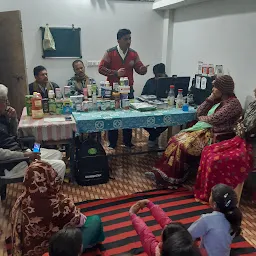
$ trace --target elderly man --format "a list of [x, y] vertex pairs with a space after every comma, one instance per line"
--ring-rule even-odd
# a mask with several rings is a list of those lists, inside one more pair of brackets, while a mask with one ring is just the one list
[[[51, 164], [61, 178], [64, 179], [65, 172], [66, 168], [65, 164], [62, 160], [62, 153], [56, 150], [44, 149], [42, 148], [40, 154], [29, 151], [23, 152], [19, 144], [16, 139], [18, 122], [16, 112], [14, 108], [8, 106], [8, 90], [6, 86], [0, 84], [0, 160], [8, 160], [25, 157], [29, 157], [31, 161], [42, 158], [45, 161]], [[27, 166], [26, 162], [21, 162], [14, 167], [11, 171], [5, 171], [5, 178], [18, 178], [23, 176]]]
[[29, 91], [30, 95], [33, 95], [34, 92], [37, 92], [41, 94], [42, 98], [48, 98], [48, 94], [49, 90], [54, 90], [54, 93], [56, 88], [60, 88], [59, 87], [56, 83], [48, 81], [48, 73], [45, 67], [41, 66], [38, 66], [34, 68], [34, 74], [35, 80], [33, 83], [29, 84]]

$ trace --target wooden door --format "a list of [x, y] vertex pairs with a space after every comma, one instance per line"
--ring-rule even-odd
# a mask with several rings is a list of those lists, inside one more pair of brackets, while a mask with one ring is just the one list
[[0, 12], [0, 82], [8, 87], [9, 92], [8, 96], [11, 106], [15, 108], [19, 118], [25, 103], [25, 96], [27, 93], [27, 80], [25, 60], [23, 41], [22, 31], [21, 16], [20, 11], [11, 11], [7, 12]]

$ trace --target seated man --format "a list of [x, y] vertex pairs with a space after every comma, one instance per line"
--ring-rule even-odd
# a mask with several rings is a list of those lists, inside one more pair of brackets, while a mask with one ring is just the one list
[[68, 86], [70, 86], [71, 95], [78, 95], [83, 94], [83, 88], [86, 88], [88, 84], [92, 84], [95, 80], [91, 78], [88, 77], [85, 73], [85, 68], [84, 63], [80, 60], [75, 60], [72, 64], [73, 69], [75, 73], [75, 74], [68, 82]]
[[46, 68], [42, 66], [38, 66], [34, 68], [34, 74], [35, 80], [33, 83], [29, 84], [29, 91], [30, 95], [33, 95], [34, 92], [37, 92], [41, 94], [42, 98], [48, 98], [48, 94], [49, 90], [54, 90], [56, 96], [56, 94], [55, 89], [60, 87], [56, 84], [56, 83], [48, 81], [48, 74]]
[[[155, 76], [154, 78], [150, 78], [146, 83], [143, 89], [142, 94], [143, 95], [156, 95], [157, 86], [156, 79], [159, 78], [164, 77], [168, 77], [165, 72], [165, 65], [162, 63], [158, 63], [160, 64], [156, 64], [153, 68], [153, 72]], [[145, 128], [145, 130], [149, 133], [149, 137], [148, 146], [151, 148], [158, 147], [158, 139], [162, 132], [163, 132], [168, 128], [166, 127], [159, 127], [157, 128]]]
[[[42, 148], [40, 154], [29, 151], [23, 152], [16, 138], [17, 132], [18, 123], [17, 116], [15, 109], [7, 105], [8, 99], [8, 90], [6, 86], [0, 84], [0, 160], [8, 160], [25, 157], [29, 157], [31, 161], [42, 158], [45, 161], [51, 164], [61, 178], [64, 179], [65, 172], [66, 168], [65, 164], [62, 160], [62, 155], [60, 151], [47, 149]], [[5, 171], [5, 178], [18, 178], [24, 176], [24, 173], [27, 167], [27, 162], [21, 162], [14, 167], [11, 171]]]

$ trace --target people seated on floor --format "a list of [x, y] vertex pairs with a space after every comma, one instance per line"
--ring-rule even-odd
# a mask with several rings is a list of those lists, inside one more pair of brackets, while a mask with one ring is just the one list
[[230, 256], [230, 246], [234, 237], [239, 235], [241, 231], [242, 214], [240, 210], [237, 206], [238, 202], [236, 193], [232, 188], [226, 185], [222, 184], [218, 184], [212, 188], [211, 196], [209, 202], [214, 211], [209, 214], [203, 214], [199, 220], [195, 222], [190, 226], [188, 230], [194, 239], [201, 238], [201, 243], [200, 247], [205, 248], [209, 256]]
[[190, 170], [189, 164], [195, 164], [202, 152], [203, 148], [211, 143], [213, 137], [213, 133], [226, 132], [232, 132], [235, 125], [242, 113], [242, 108], [240, 103], [234, 93], [234, 81], [229, 75], [225, 75], [217, 78], [213, 83], [213, 87], [212, 94], [198, 107], [197, 112], [198, 122], [190, 128], [183, 130], [169, 140], [167, 147], [162, 157], [156, 163], [152, 171], [146, 173], [147, 177], [154, 179], [159, 186], [172, 187], [182, 183], [187, 179]]
[[[133, 226], [139, 236], [145, 253], [149, 256], [176, 256], [181, 255], [186, 256], [197, 256], [201, 255], [198, 248], [194, 244], [193, 240], [187, 229], [180, 223], [176, 222], [172, 222], [170, 218], [166, 214], [160, 207], [146, 199], [139, 201], [131, 207], [129, 212], [132, 223]], [[161, 237], [161, 242], [159, 242], [143, 220], [136, 214], [145, 207], [148, 207], [151, 213], [155, 219], [163, 229]]]
[[[63, 181], [64, 177], [66, 168], [65, 164], [62, 160], [62, 155], [60, 151], [41, 148], [40, 154], [34, 153], [29, 150], [23, 152], [21, 147], [17, 140], [17, 130], [18, 124], [17, 115], [15, 109], [7, 105], [8, 99], [8, 88], [0, 83], [0, 160], [8, 160], [25, 157], [29, 157], [31, 161], [35, 161], [37, 159], [42, 159], [50, 163], [55, 170]], [[16, 178], [23, 177], [26, 169], [28, 167], [25, 161], [16, 165], [13, 169], [9, 171], [5, 170], [5, 178]]]
[[83, 60], [75, 60], [72, 64], [73, 69], [75, 73], [75, 74], [68, 82], [68, 86], [70, 86], [71, 95], [78, 95], [83, 94], [83, 90], [85, 87], [86, 89], [88, 84], [92, 84], [95, 80], [91, 78], [88, 77], [85, 72], [85, 67], [83, 62], [81, 61]]
[[80, 229], [76, 228], [63, 228], [51, 237], [49, 244], [49, 253], [44, 254], [44, 256], [79, 256], [82, 254], [83, 250], [82, 237], [82, 233]]
[[240, 184], [246, 180], [249, 174], [253, 169], [253, 146], [255, 143], [251, 136], [256, 133], [256, 101], [249, 103], [244, 115], [244, 118], [239, 121], [235, 129], [237, 137], [227, 140], [205, 147], [202, 153], [201, 159], [194, 190], [195, 198], [200, 201], [208, 201], [209, 199], [212, 187], [219, 183], [223, 183], [235, 189]]
[[[153, 67], [153, 72], [155, 76], [154, 78], [150, 78], [146, 83], [143, 89], [142, 94], [143, 95], [157, 95], [157, 82], [156, 82], [158, 78], [168, 77], [165, 71], [165, 64], [161, 63], [157, 64]], [[145, 130], [149, 133], [149, 137], [148, 146], [151, 148], [158, 147], [158, 139], [162, 132], [163, 132], [168, 128], [166, 127], [158, 127], [156, 128], [145, 128]]]
[[48, 80], [48, 74], [46, 68], [42, 66], [38, 66], [34, 68], [34, 74], [35, 80], [33, 83], [29, 84], [29, 91], [30, 95], [33, 95], [34, 92], [37, 92], [41, 94], [42, 98], [48, 98], [48, 93], [50, 90], [54, 90], [55, 96], [56, 94], [55, 89], [60, 87], [57, 84]]
[[52, 167], [51, 165], [43, 161], [36, 161], [31, 164], [27, 170], [25, 175], [24, 182], [25, 191], [23, 193], [17, 200], [12, 210], [11, 216], [13, 249], [16, 250], [16, 254], [12, 255], [21, 255], [25, 256], [34, 255], [42, 255], [48, 252], [48, 246], [50, 238], [61, 229], [65, 227], [76, 227], [80, 229], [82, 233], [82, 240], [83, 248], [85, 249], [103, 241], [105, 237], [104, 236], [102, 223], [100, 217], [96, 215], [90, 216], [83, 215], [75, 205], [71, 199], [60, 192], [62, 182], [56, 171]]

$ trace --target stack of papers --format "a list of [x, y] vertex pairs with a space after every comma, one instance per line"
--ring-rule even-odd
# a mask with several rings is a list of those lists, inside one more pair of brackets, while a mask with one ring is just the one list
[[149, 111], [156, 110], [156, 107], [144, 102], [139, 102], [141, 103], [130, 103], [130, 107], [136, 110], [144, 112], [142, 111]]

